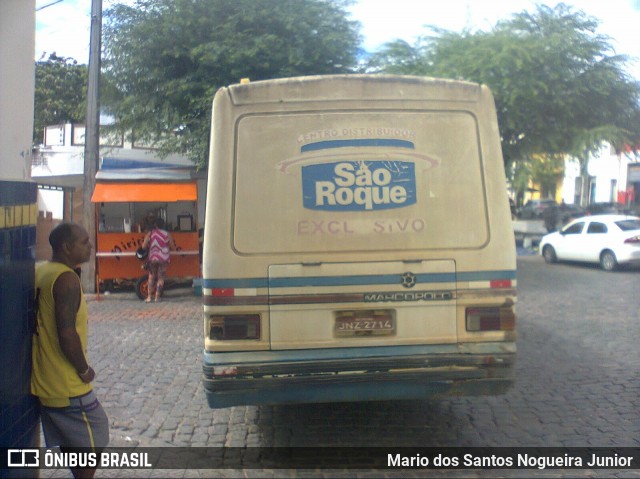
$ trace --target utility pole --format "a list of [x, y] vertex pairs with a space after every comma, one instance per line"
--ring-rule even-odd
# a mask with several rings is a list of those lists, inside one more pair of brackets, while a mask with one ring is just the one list
[[[88, 73], [87, 106], [85, 133], [84, 166], [83, 197], [83, 225], [89, 234], [90, 239], [96, 251], [96, 229], [95, 208], [90, 201], [95, 185], [95, 177], [98, 169], [99, 155], [99, 84], [101, 64], [101, 38], [102, 16], [102, 0], [92, 0], [91, 13], [90, 43]], [[82, 285], [85, 292], [92, 293], [96, 292], [96, 259], [94, 254], [90, 261], [82, 265]]]

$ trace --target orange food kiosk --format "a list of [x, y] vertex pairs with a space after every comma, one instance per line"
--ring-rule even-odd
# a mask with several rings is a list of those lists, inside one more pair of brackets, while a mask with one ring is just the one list
[[179, 182], [157, 181], [147, 182], [97, 182], [92, 197], [96, 210], [97, 237], [96, 254], [97, 261], [96, 268], [99, 288], [108, 290], [116, 284], [135, 283], [136, 294], [142, 299], [146, 297], [147, 289], [147, 273], [143, 266], [144, 262], [137, 258], [136, 251], [142, 244], [146, 234], [155, 219], [161, 217], [165, 222], [176, 243], [176, 250], [171, 252], [171, 258], [167, 271], [167, 280], [179, 278], [188, 279], [200, 277], [199, 237], [197, 224], [197, 183], [193, 181]]

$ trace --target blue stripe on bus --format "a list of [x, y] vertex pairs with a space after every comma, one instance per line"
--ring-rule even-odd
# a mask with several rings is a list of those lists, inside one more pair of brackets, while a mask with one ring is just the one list
[[203, 287], [206, 288], [264, 288], [268, 287], [268, 278], [242, 278], [240, 279], [203, 279]]
[[460, 272], [456, 273], [456, 281], [484, 281], [497, 280], [516, 279], [516, 270], [505, 270], [503, 271], [490, 271], [468, 272]]
[[350, 139], [346, 140], [333, 140], [317, 142], [301, 146], [301, 153], [326, 149], [350, 147], [391, 147], [413, 149], [415, 148], [414, 144], [410, 141], [394, 139]]
[[[272, 278], [212, 279], [203, 279], [203, 287], [208, 289], [219, 288], [263, 288], [310, 287], [333, 286], [373, 285], [390, 284], [398, 284], [399, 274], [337, 276]], [[425, 273], [416, 275], [417, 284], [469, 281], [483, 281], [516, 279], [516, 270], [500, 270], [495, 271], [460, 272], [456, 273]]]
[[[324, 286], [342, 286], [365, 285], [397, 284], [400, 274], [387, 274], [385, 275], [374, 275], [340, 276], [306, 277], [280, 278], [271, 278], [269, 282], [269, 286], [275, 288], [283, 287]], [[435, 273], [433, 274], [416, 274], [416, 281], [419, 283], [430, 283], [455, 282], [455, 273]]]

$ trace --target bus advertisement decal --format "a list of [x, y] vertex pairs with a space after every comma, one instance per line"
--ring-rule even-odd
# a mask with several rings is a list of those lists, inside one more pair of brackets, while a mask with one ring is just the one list
[[393, 161], [343, 161], [339, 162], [302, 166], [303, 205], [306, 209], [333, 211], [367, 211], [406, 207], [416, 203], [416, 188], [415, 165], [409, 162]]

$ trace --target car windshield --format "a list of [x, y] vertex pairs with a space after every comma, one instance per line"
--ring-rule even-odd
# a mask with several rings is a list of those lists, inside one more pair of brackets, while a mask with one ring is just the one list
[[635, 219], [631, 220], [627, 220], [619, 221], [615, 223], [622, 231], [625, 231], [640, 230], [640, 219]]

